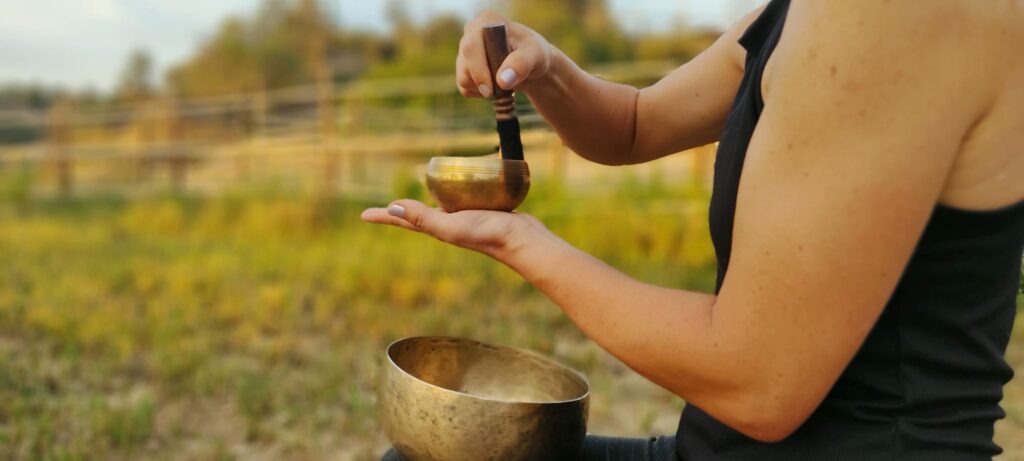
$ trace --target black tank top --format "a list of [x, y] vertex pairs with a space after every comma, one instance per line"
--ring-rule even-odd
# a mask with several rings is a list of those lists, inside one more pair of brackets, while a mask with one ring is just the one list
[[[770, 444], [755, 441], [727, 427], [691, 404], [684, 411], [677, 434], [678, 455], [686, 461], [721, 460], [985, 460], [1002, 451], [992, 440], [994, 422], [1006, 416], [999, 405], [1003, 386], [1014, 374], [1003, 358], [1013, 324], [1024, 242], [1024, 201], [1013, 206], [990, 212], [973, 212], [937, 205], [889, 302], [862, 346], [820, 406], [796, 432], [782, 442]], [[773, 0], [739, 40], [748, 52], [745, 74], [721, 139], [717, 155], [710, 215], [711, 233], [718, 260], [718, 288], [728, 268], [738, 185], [748, 145], [764, 105], [760, 92], [762, 72], [781, 35], [790, 1]]]

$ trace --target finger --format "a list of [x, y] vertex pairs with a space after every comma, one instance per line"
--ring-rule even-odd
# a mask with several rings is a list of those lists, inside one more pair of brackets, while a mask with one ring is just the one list
[[482, 34], [483, 27], [498, 24], [508, 24], [501, 14], [494, 11], [486, 11], [465, 25], [460, 49], [465, 61], [467, 70], [473, 82], [473, 87], [484, 97], [490, 97], [493, 93], [491, 73], [487, 63]]
[[481, 96], [466, 66], [464, 56], [460, 53], [456, 61], [456, 82], [460, 92], [463, 96], [470, 97], [479, 97]]
[[391, 215], [387, 208], [368, 208], [361, 215], [361, 219], [366, 222], [377, 224], [382, 224], [395, 226], [419, 232], [411, 223], [401, 218]]
[[445, 225], [448, 213], [435, 208], [430, 207], [418, 201], [409, 199], [402, 199], [394, 202], [388, 207], [388, 213], [395, 217], [400, 218], [408, 223], [415, 229], [429, 234], [438, 237], [446, 235], [448, 230]]
[[510, 53], [502, 64], [497, 73], [497, 82], [500, 87], [507, 90], [512, 90], [522, 82], [526, 76], [530, 75], [536, 65], [539, 52], [534, 46], [525, 46]]
[[482, 35], [478, 32], [475, 36], [467, 36], [466, 42], [462, 49], [462, 52], [465, 65], [465, 72], [469, 75], [471, 82], [470, 87], [476, 89], [482, 97], [489, 97], [493, 94], [490, 71], [487, 64]]

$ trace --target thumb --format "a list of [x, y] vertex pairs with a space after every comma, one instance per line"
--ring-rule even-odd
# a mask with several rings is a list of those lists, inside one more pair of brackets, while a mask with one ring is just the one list
[[540, 57], [540, 52], [536, 47], [528, 46], [516, 50], [510, 53], [505, 59], [496, 75], [496, 82], [500, 88], [511, 90], [527, 79], [534, 70]]

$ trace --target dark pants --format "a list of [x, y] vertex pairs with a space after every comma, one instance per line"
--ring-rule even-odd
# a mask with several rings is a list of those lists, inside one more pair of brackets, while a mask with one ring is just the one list
[[[584, 441], [578, 461], [677, 461], [675, 450], [675, 438], [670, 436], [643, 439], [639, 438], [619, 438], [588, 435]], [[405, 461], [405, 458], [391, 448], [380, 461]]]

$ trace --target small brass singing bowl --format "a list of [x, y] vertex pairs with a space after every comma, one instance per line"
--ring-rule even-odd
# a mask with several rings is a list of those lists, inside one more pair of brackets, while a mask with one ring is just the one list
[[589, 399], [589, 384], [581, 374], [534, 353], [514, 348], [494, 346], [467, 339], [436, 337], [414, 337], [395, 341], [387, 348], [387, 360], [378, 391], [378, 412], [383, 429], [396, 450], [410, 461], [462, 461], [497, 460], [509, 461], [564, 460], [575, 459], [585, 437]]
[[522, 160], [509, 160], [494, 156], [482, 157], [433, 157], [428, 164], [426, 178], [427, 187], [441, 208], [449, 212], [455, 212], [465, 210], [490, 210], [511, 212], [525, 200], [530, 187], [530, 173], [527, 163]]

